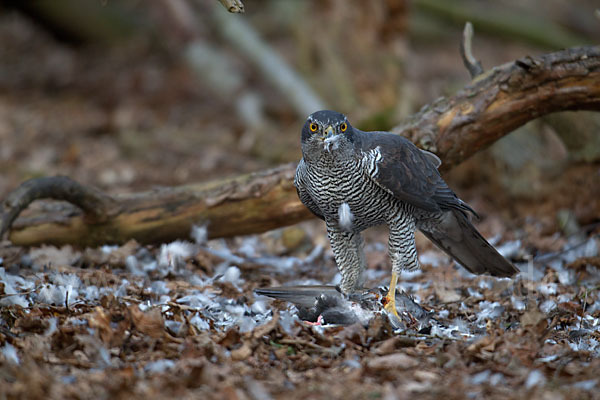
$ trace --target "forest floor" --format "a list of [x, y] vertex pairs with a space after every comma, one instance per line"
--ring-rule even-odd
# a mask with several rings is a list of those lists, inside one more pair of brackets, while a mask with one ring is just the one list
[[[200, 225], [188, 240], [151, 246], [132, 241], [123, 245], [86, 249], [48, 247], [22, 248], [3, 243], [0, 249], [0, 398], [213, 398], [217, 399], [408, 398], [522, 398], [543, 399], [598, 398], [600, 363], [600, 193], [598, 164], [571, 164], [533, 198], [514, 198], [479, 170], [482, 159], [476, 157], [448, 175], [452, 187], [483, 216], [476, 226], [523, 271], [513, 280], [470, 275], [418, 235], [417, 242], [422, 267], [420, 272], [401, 276], [400, 288], [422, 315], [410, 315], [402, 308], [403, 325], [395, 329], [377, 304], [352, 325], [316, 324], [302, 321], [295, 306], [253, 294], [256, 288], [292, 284], [335, 284], [339, 278], [321, 221], [311, 221], [259, 235], [206, 241]], [[112, 192], [133, 191], [155, 185], [173, 185], [259, 169], [272, 164], [237, 149], [235, 144], [243, 132], [207, 99], [189, 89], [188, 72], [151, 61], [134, 65], [132, 54], [80, 54], [58, 45], [22, 21], [4, 17], [0, 30], [3, 72], [0, 76], [0, 195], [4, 195], [26, 178], [61, 173]], [[385, 230], [375, 229], [366, 233], [369, 288], [387, 285], [390, 273]], [[297, 146], [280, 159], [299, 158]]]

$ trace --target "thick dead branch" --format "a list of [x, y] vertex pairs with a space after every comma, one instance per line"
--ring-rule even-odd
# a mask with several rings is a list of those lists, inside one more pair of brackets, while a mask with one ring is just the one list
[[[192, 224], [207, 224], [209, 238], [232, 236], [259, 232], [296, 223], [312, 216], [299, 201], [292, 183], [295, 165], [288, 164], [271, 170], [201, 184], [156, 190], [132, 195], [109, 196], [99, 195], [82, 202], [78, 196], [68, 196], [59, 191], [57, 196], [47, 184], [52, 181], [35, 180], [27, 183], [9, 196], [7, 202], [19, 205], [6, 208], [3, 221], [14, 219], [11, 209], [22, 209], [33, 199], [48, 196], [71, 201], [85, 210], [86, 214], [71, 206], [49, 212], [37, 212], [33, 216], [17, 219], [11, 229], [9, 238], [15, 245], [34, 245], [43, 243], [87, 245], [91, 246], [109, 243], [122, 243], [133, 238], [142, 243], [159, 242], [188, 237]], [[440, 99], [423, 109], [395, 130], [420, 146], [436, 153], [444, 162], [442, 168], [449, 169], [524, 123], [548, 113], [567, 110], [600, 110], [600, 46], [570, 49], [538, 57], [527, 57], [495, 68], [479, 76], [455, 96]], [[3, 226], [10, 227], [10, 222], [3, 222]]]
[[49, 198], [57, 200], [63, 200], [78, 206], [87, 216], [87, 222], [92, 223], [104, 222], [109, 219], [110, 215], [117, 214], [116, 209], [118, 205], [111, 197], [92, 187], [86, 187], [66, 177], [58, 176], [54, 177], [46, 177], [33, 179], [25, 182], [10, 194], [0, 206], [2, 221], [0, 228], [0, 236], [4, 234], [12, 224], [19, 214], [35, 200]]
[[569, 49], [536, 57], [529, 56], [494, 68], [480, 75], [472, 82], [452, 97], [439, 99], [432, 104], [426, 106], [394, 130], [410, 139], [419, 146], [435, 153], [444, 161], [441, 169], [448, 169], [510, 132], [529, 121], [552, 112], [571, 110], [600, 110], [600, 46], [587, 46]]
[[[9, 240], [18, 245], [32, 245], [40, 243], [59, 244], [69, 243], [85, 246], [113, 243], [123, 243], [132, 238], [142, 243], [162, 242], [189, 237], [193, 225], [207, 225], [209, 238], [234, 236], [264, 231], [296, 223], [309, 218], [311, 214], [298, 199], [292, 181], [296, 165], [288, 164], [274, 169], [217, 181], [171, 188], [163, 188], [141, 193], [113, 196], [111, 200], [98, 202], [99, 208], [94, 207], [94, 200], [83, 196], [47, 196], [51, 190], [44, 178], [30, 180], [9, 195], [12, 203], [17, 203], [20, 211], [24, 204], [43, 197], [52, 197], [66, 200], [84, 209], [85, 213], [68, 204], [61, 208], [17, 220], [11, 229]], [[94, 194], [96, 189], [84, 189]], [[3, 214], [4, 221], [10, 214]], [[16, 207], [4, 208], [10, 211]], [[41, 189], [45, 195], [39, 195]], [[91, 213], [95, 218], [87, 217]]]

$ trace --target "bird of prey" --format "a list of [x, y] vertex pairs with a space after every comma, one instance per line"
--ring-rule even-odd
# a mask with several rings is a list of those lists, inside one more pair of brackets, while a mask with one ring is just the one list
[[413, 270], [419, 267], [415, 243], [415, 230], [419, 229], [434, 243], [472, 273], [504, 277], [511, 276], [519, 271], [495, 250], [474, 227], [469, 219], [469, 213], [477, 214], [451, 190], [437, 171], [441, 162], [436, 155], [418, 148], [406, 138], [387, 132], [364, 132], [354, 128], [344, 114], [323, 109], [310, 115], [302, 128], [301, 142], [303, 158], [298, 164], [294, 181], [300, 199], [312, 213], [324, 220], [336, 263], [342, 277], [340, 288], [343, 293], [350, 294], [362, 287], [365, 261], [361, 231], [373, 226], [384, 224], [389, 226], [389, 254], [392, 265], [392, 275], [389, 290], [384, 299], [385, 309], [397, 316], [395, 297], [398, 274], [403, 270]]

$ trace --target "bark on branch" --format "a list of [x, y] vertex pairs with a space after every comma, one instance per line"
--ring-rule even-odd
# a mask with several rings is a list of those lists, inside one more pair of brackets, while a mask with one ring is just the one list
[[[110, 243], [122, 243], [133, 238], [142, 243], [153, 243], [188, 237], [192, 224], [207, 224], [209, 238], [256, 233], [296, 223], [312, 216], [299, 201], [292, 183], [295, 165], [287, 164], [274, 169], [228, 179], [193, 185], [162, 189], [129, 195], [108, 196], [59, 177], [68, 190], [53, 192], [53, 178], [29, 181], [12, 193], [2, 205], [2, 233], [11, 228], [9, 239], [16, 245], [35, 245], [43, 243], [92, 246]], [[600, 46], [569, 49], [537, 57], [526, 57], [482, 73], [455, 96], [440, 99], [424, 108], [395, 130], [420, 146], [436, 153], [443, 161], [442, 168], [449, 169], [511, 131], [529, 121], [548, 113], [567, 110], [600, 110]], [[15, 217], [33, 200], [45, 197], [63, 199], [79, 205], [81, 210], [67, 204], [58, 210], [36, 212], [33, 216], [18, 219], [10, 226]]]
[[455, 95], [448, 98], [441, 98], [426, 106], [393, 130], [411, 139], [418, 146], [435, 153], [443, 160], [442, 169], [448, 169], [522, 125], [541, 116], [554, 112], [572, 110], [600, 110], [600, 46], [587, 46], [569, 49], [536, 57], [528, 56], [494, 68], [477, 76], [473, 81]]

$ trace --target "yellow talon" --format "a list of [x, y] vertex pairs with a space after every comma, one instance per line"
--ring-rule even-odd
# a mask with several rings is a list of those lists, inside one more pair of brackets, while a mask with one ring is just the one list
[[400, 317], [397, 312], [396, 307], [395, 297], [396, 291], [396, 286], [398, 278], [397, 274], [393, 271], [389, 288], [387, 295], [383, 299], [384, 308], [387, 312], [391, 313], [395, 316], [400, 319]]

